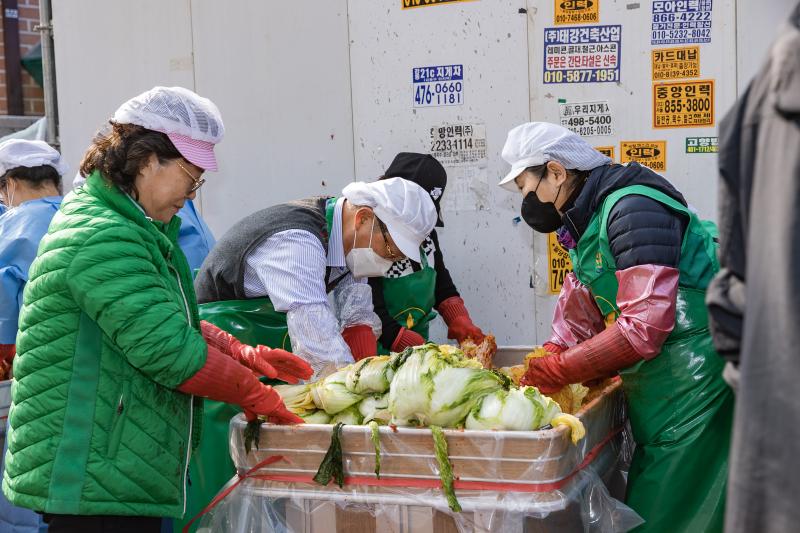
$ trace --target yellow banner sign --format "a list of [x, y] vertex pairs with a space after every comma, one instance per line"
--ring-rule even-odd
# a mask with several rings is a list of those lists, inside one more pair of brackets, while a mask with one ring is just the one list
[[475, 1], [476, 0], [401, 0], [402, 4], [401, 5], [402, 9], [408, 9], [420, 7], [425, 7], [444, 4], [451, 3], [459, 3]]
[[614, 146], [599, 146], [594, 149], [605, 155], [613, 160], [614, 160]]
[[671, 79], [698, 78], [700, 75], [700, 50], [699, 46], [686, 47], [655, 49], [651, 51], [652, 67], [652, 77], [653, 81], [667, 80]]
[[555, 7], [554, 12], [554, 25], [594, 23], [599, 23], [599, 0], [554, 0]]
[[559, 294], [563, 285], [564, 279], [568, 273], [572, 271], [572, 263], [568, 251], [559, 243], [555, 232], [548, 234], [548, 261], [549, 271], [548, 275], [549, 283], [549, 293], [554, 294]]
[[620, 162], [625, 163], [635, 161], [656, 171], [661, 172], [666, 171], [666, 141], [622, 141], [620, 144]]
[[653, 84], [653, 128], [659, 128], [701, 127], [714, 125], [714, 80], [702, 80], [700, 81], [693, 81], [657, 84]]

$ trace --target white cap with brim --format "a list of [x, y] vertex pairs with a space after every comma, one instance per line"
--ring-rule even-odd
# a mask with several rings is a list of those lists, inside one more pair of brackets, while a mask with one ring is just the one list
[[225, 130], [219, 110], [211, 100], [202, 97], [190, 90], [182, 87], [165, 87], [157, 86], [123, 103], [114, 113], [113, 121], [122, 124], [133, 124], [166, 134], [180, 154], [188, 161], [206, 171], [218, 171], [218, 165], [213, 147], [223, 139]]
[[559, 125], [545, 122], [529, 122], [513, 128], [509, 133], [502, 151], [502, 158], [512, 166], [511, 171], [499, 182], [500, 186], [515, 192], [519, 189], [514, 181], [526, 168], [542, 165], [550, 161], [560, 162], [567, 170], [590, 170], [611, 163], [611, 159], [596, 150], [577, 134]]
[[402, 253], [413, 261], [420, 262], [420, 246], [434, 228], [437, 218], [434, 202], [426, 191], [416, 183], [400, 178], [392, 178], [373, 182], [355, 182], [348, 185], [342, 190], [342, 196], [354, 205], [372, 208], [377, 218], [385, 224], [394, 242]]

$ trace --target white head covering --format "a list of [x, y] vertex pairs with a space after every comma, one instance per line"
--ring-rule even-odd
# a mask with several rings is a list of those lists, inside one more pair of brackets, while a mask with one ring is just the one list
[[341, 195], [354, 205], [371, 207], [378, 219], [385, 224], [393, 240], [402, 253], [416, 262], [420, 261], [420, 246], [433, 229], [437, 219], [435, 205], [429, 194], [417, 184], [401, 178], [392, 178], [369, 183], [357, 182], [346, 185]]
[[217, 163], [213, 150], [214, 145], [220, 142], [224, 136], [224, 127], [219, 110], [212, 101], [182, 87], [163, 87], [157, 86], [123, 103], [114, 113], [113, 121], [123, 124], [133, 124], [166, 134], [181, 154], [189, 161], [205, 170], [217, 170]]
[[559, 125], [543, 122], [529, 122], [513, 128], [508, 134], [507, 140], [502, 151], [502, 156], [512, 167], [510, 172], [499, 182], [500, 186], [516, 192], [517, 188], [514, 181], [526, 168], [541, 165], [551, 161], [560, 162], [567, 170], [589, 170], [611, 163], [611, 159], [594, 149], [577, 134]]
[[0, 176], [6, 174], [9, 170], [20, 167], [33, 167], [47, 165], [53, 167], [61, 177], [66, 173], [68, 167], [59, 152], [43, 141], [33, 140], [11, 139], [0, 143]]

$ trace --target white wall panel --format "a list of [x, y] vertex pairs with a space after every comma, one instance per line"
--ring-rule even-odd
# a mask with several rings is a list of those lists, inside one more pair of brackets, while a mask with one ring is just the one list
[[[522, 0], [498, 0], [439, 5], [402, 10], [400, 1], [349, 0], [355, 143], [356, 177], [368, 181], [381, 174], [398, 151], [430, 152], [430, 128], [444, 122], [485, 124], [488, 157], [483, 168], [471, 167], [477, 177], [464, 178], [462, 169], [448, 168], [449, 181], [443, 204], [457, 187], [470, 187], [459, 206], [451, 205], [442, 213], [446, 226], [438, 231], [448, 267], [476, 323], [486, 331], [496, 333], [499, 343], [533, 343], [534, 298], [530, 283], [532, 260], [530, 231], [524, 224], [516, 225], [513, 220], [518, 215], [519, 199], [495, 186], [508, 167], [499, 157], [508, 129], [528, 119], [528, 78], [527, 20], [518, 10], [525, 6]], [[463, 105], [414, 108], [412, 74], [414, 67], [463, 65]], [[432, 330], [439, 341], [445, 338], [441, 320]]]

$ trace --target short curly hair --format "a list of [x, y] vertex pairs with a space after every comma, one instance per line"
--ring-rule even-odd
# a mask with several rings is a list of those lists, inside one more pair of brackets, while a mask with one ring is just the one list
[[181, 158], [181, 154], [175, 147], [166, 134], [132, 124], [120, 124], [109, 120], [110, 127], [105, 128], [97, 133], [81, 161], [80, 174], [85, 177], [98, 170], [105, 179], [115, 184], [123, 191], [138, 199], [138, 192], [135, 186], [135, 179], [143, 167], [147, 165], [151, 155], [155, 155], [160, 163]]

